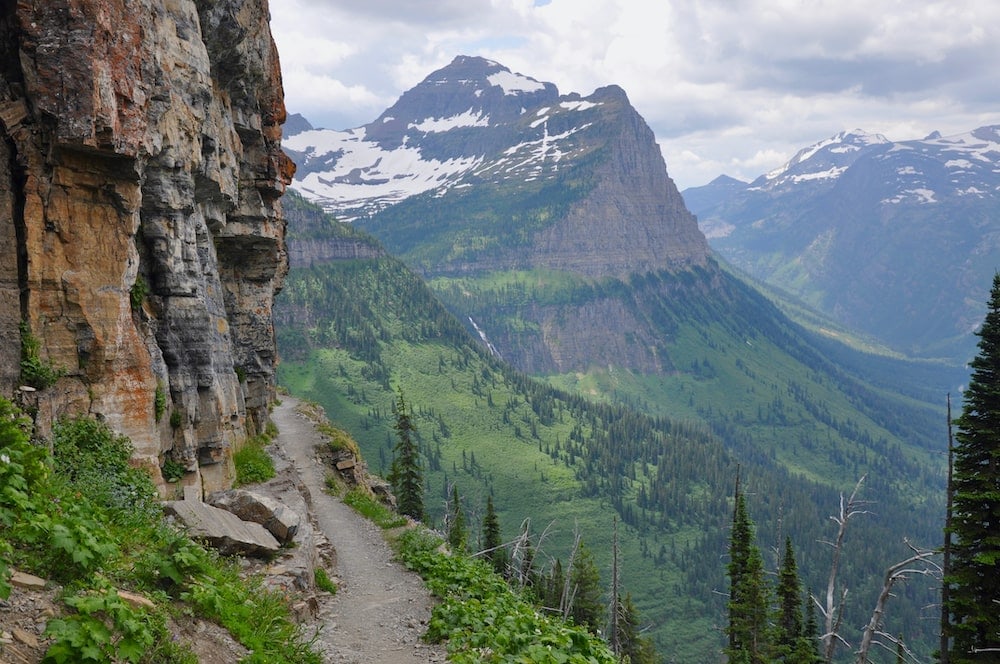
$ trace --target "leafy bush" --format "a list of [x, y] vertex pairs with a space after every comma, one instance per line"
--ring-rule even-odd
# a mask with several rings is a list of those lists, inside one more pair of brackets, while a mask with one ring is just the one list
[[364, 491], [359, 489], [352, 489], [343, 498], [343, 502], [350, 506], [366, 518], [382, 528], [387, 529], [404, 526], [408, 522], [406, 518], [380, 502]]
[[132, 467], [129, 462], [133, 452], [131, 441], [126, 437], [115, 433], [103, 422], [80, 416], [72, 419], [61, 419], [55, 426], [53, 432], [53, 450], [56, 473], [78, 491], [87, 494], [95, 503], [111, 511], [111, 517], [125, 521], [137, 519], [146, 520], [146, 515], [159, 512], [157, 492], [148, 473], [143, 469]]
[[273, 463], [265, 448], [268, 439], [262, 435], [248, 439], [234, 454], [234, 462], [236, 469], [236, 479], [233, 486], [239, 486], [267, 481], [275, 476], [275, 471]]
[[150, 288], [148, 283], [140, 273], [136, 279], [130, 290], [130, 304], [133, 311], [137, 311], [141, 309], [143, 303], [150, 293]]
[[124, 602], [113, 587], [103, 583], [98, 591], [83, 592], [64, 599], [65, 604], [75, 610], [76, 614], [67, 617], [49, 620], [44, 634], [54, 640], [46, 654], [46, 662], [64, 663], [89, 662], [139, 662], [156, 640], [157, 625], [147, 611], [135, 608]]
[[425, 639], [434, 642], [448, 641], [449, 661], [461, 663], [514, 661], [544, 664], [614, 664], [616, 660], [605, 643], [582, 628], [542, 613], [492, 571], [485, 562], [462, 555], [447, 555], [440, 552], [441, 539], [418, 530], [411, 530], [398, 539], [399, 555], [407, 566], [421, 574], [431, 591], [443, 600], [434, 608]]
[[55, 367], [52, 363], [43, 361], [40, 356], [40, 342], [31, 332], [26, 321], [21, 321], [20, 326], [21, 352], [20, 370], [22, 382], [38, 389], [44, 389], [49, 387], [65, 374], [65, 369]]
[[185, 466], [172, 458], [166, 458], [161, 469], [161, 473], [165, 481], [170, 482], [175, 482], [182, 478], [186, 472]]
[[166, 396], [166, 392], [162, 385], [158, 383], [154, 395], [154, 413], [156, 422], [160, 421], [166, 409], [167, 401]]
[[53, 444], [58, 456], [52, 460], [46, 448], [30, 444], [25, 421], [7, 400], [0, 400], [0, 599], [9, 596], [8, 570], [12, 561], [21, 569], [61, 581], [68, 588], [65, 602], [70, 615], [50, 622], [46, 633], [53, 640], [45, 662], [159, 662], [165, 664], [194, 664], [197, 660], [189, 650], [174, 642], [165, 627], [164, 609], [137, 609], [121, 601], [116, 587], [128, 587], [161, 601], [190, 599], [186, 610], [216, 620], [252, 651], [245, 662], [285, 664], [318, 664], [320, 660], [293, 620], [285, 597], [265, 590], [259, 579], [242, 580], [238, 565], [225, 562], [164, 522], [155, 501], [146, 504], [146, 497], [154, 495], [148, 475], [127, 465], [132, 444], [102, 424], [81, 418], [59, 422]]
[[326, 422], [317, 424], [316, 428], [329, 439], [328, 444], [331, 451], [334, 452], [346, 451], [358, 457], [361, 456], [357, 443], [350, 434], [343, 430], [335, 427]]
[[319, 655], [312, 650], [310, 642], [303, 639], [302, 628], [288, 619], [288, 606], [285, 598], [281, 593], [264, 588], [260, 577], [241, 578], [238, 564], [223, 564], [215, 567], [203, 576], [191, 582], [181, 597], [195, 605], [206, 616], [216, 620], [230, 631], [233, 636], [253, 652], [241, 662], [248, 664], [320, 664]]

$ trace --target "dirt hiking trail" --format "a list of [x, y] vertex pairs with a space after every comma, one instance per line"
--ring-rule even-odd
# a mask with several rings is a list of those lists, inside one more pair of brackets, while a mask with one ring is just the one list
[[357, 514], [340, 500], [324, 492], [326, 471], [314, 449], [325, 441], [308, 419], [296, 412], [297, 400], [283, 395], [281, 404], [273, 409], [272, 417], [278, 428], [277, 445], [293, 464], [312, 497], [312, 517], [336, 550], [336, 574], [340, 588], [334, 597], [327, 597], [321, 602], [317, 623], [321, 628], [316, 645], [327, 663], [403, 664], [447, 661], [444, 647], [421, 642], [434, 601], [418, 576], [396, 562], [378, 527]]

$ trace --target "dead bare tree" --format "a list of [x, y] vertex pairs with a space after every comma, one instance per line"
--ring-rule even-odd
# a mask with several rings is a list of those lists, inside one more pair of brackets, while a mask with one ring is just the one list
[[543, 545], [550, 533], [553, 523], [549, 523], [539, 536], [537, 544], [532, 546], [530, 527], [530, 518], [526, 518], [522, 523], [519, 536], [512, 541], [509, 566], [510, 578], [518, 583], [522, 588], [532, 583], [531, 574], [536, 566], [535, 560], [543, 551]]
[[914, 661], [919, 661], [899, 639], [883, 631], [882, 627], [886, 604], [892, 593], [892, 589], [895, 583], [906, 580], [914, 575], [941, 574], [941, 567], [931, 559], [939, 553], [935, 550], [919, 549], [904, 541], [906, 545], [914, 553], [910, 557], [891, 566], [887, 569], [882, 587], [870, 620], [863, 632], [860, 646], [857, 652], [857, 664], [869, 664], [868, 654], [872, 645], [878, 645], [892, 652], [893, 648], [878, 639], [884, 639], [903, 651]]
[[858, 500], [857, 496], [866, 478], [862, 476], [857, 483], [849, 498], [845, 501], [844, 494], [840, 495], [840, 507], [838, 515], [829, 517], [838, 525], [837, 536], [833, 542], [823, 541], [834, 549], [826, 595], [825, 607], [816, 600], [817, 606], [825, 618], [824, 633], [821, 637], [824, 647], [824, 662], [830, 664], [838, 641], [850, 647], [849, 643], [840, 635], [845, 602], [848, 590], [845, 586], [841, 591], [839, 601], [836, 597], [836, 584], [844, 538], [848, 523], [855, 516], [869, 512], [863, 508], [869, 503]]
[[574, 526], [574, 541], [568, 562], [564, 569], [565, 576], [563, 580], [559, 611], [564, 619], [568, 619], [571, 613], [576, 596], [577, 589], [572, 582], [572, 572], [582, 539], [578, 526]]

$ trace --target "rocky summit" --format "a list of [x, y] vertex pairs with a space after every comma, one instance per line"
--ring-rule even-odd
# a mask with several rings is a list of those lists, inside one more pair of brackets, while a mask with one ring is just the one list
[[800, 150], [787, 164], [746, 184], [723, 177], [703, 187], [686, 190], [684, 196], [714, 248], [738, 267], [795, 295], [849, 327], [872, 335], [907, 353], [964, 362], [974, 353], [973, 330], [981, 320], [987, 289], [1000, 258], [996, 218], [1000, 207], [1000, 126], [987, 126], [945, 138], [936, 132], [922, 139], [896, 142], [859, 130], [844, 132]]
[[60, 416], [82, 413], [102, 418], [134, 442], [137, 460], [150, 468], [163, 487], [160, 470], [169, 460], [184, 470], [182, 483], [210, 490], [228, 486], [232, 476], [231, 447], [264, 427], [274, 391], [275, 346], [270, 307], [287, 265], [279, 200], [294, 168], [280, 149], [281, 125], [285, 117], [278, 60], [270, 34], [265, 0], [174, 1], [55, 0], [37, 3], [6, 3], [0, 13], [0, 251], [0, 392], [20, 395], [42, 433]]
[[[284, 146], [300, 166], [293, 187], [343, 220], [357, 220], [381, 237], [389, 250], [406, 257], [405, 233], [419, 229], [424, 244], [437, 242], [440, 250], [412, 262], [426, 274], [483, 270], [544, 268], [569, 271], [594, 278], [705, 264], [709, 248], [668, 174], [652, 132], [618, 86], [603, 87], [589, 96], [561, 95], [552, 83], [543, 83], [484, 58], [461, 56], [429, 76], [368, 125], [345, 131], [306, 129], [287, 138]], [[391, 223], [400, 242], [381, 236], [376, 226]], [[439, 203], [430, 217], [421, 206]], [[450, 208], [456, 220], [441, 214], [441, 208]], [[495, 205], [498, 198], [508, 202], [506, 209]]]

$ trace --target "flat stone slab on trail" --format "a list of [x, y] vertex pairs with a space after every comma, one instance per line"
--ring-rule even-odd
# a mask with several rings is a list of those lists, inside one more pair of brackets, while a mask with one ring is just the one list
[[187, 530], [190, 536], [204, 540], [225, 555], [242, 554], [267, 556], [278, 551], [280, 546], [276, 539], [262, 526], [256, 523], [243, 521], [234, 514], [198, 501], [182, 500], [162, 503], [165, 514], [175, 517]]
[[395, 561], [380, 529], [339, 500], [325, 493], [325, 476], [327, 471], [317, 457], [315, 449], [324, 440], [309, 420], [294, 411], [299, 402], [291, 397], [282, 397], [282, 404], [274, 409], [272, 418], [280, 431], [276, 442], [282, 454], [292, 461], [312, 497], [312, 511], [317, 525], [336, 550], [336, 574], [341, 584], [336, 596], [325, 598], [320, 605], [317, 646], [323, 653], [325, 662], [359, 664], [411, 664], [446, 661], [444, 647], [426, 644], [421, 641], [434, 601], [420, 577]]

